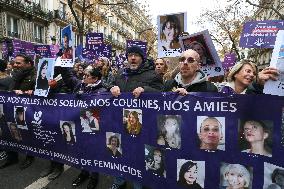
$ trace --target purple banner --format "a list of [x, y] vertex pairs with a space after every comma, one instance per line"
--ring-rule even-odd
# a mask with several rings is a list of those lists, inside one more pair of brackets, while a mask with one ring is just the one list
[[277, 32], [284, 29], [284, 21], [280, 20], [268, 20], [264, 21], [256, 21], [246, 22], [243, 27], [243, 31], [241, 35], [239, 46], [245, 48], [273, 48], [275, 43]]
[[23, 53], [24, 53], [28, 56], [32, 57], [33, 58], [35, 56], [34, 45], [33, 43], [29, 42], [22, 41], [21, 44]]
[[4, 41], [2, 44], [2, 57], [3, 59], [7, 59], [8, 57], [8, 50], [7, 43]]
[[50, 58], [51, 56], [51, 50], [49, 45], [34, 45], [35, 52], [36, 54], [41, 56], [43, 58]]
[[[148, 187], [165, 189], [202, 188], [210, 189], [227, 188], [228, 183], [239, 188], [255, 189], [276, 187], [272, 175], [284, 172], [284, 164], [283, 159], [284, 149], [283, 142], [284, 138], [283, 134], [284, 98], [268, 95], [238, 95], [230, 96], [220, 93], [194, 93], [178, 98], [176, 94], [170, 93], [146, 93], [135, 99], [131, 93], [124, 93], [114, 99], [110, 93], [84, 96], [56, 94], [47, 98], [24, 95], [15, 95], [14, 93], [0, 92], [1, 119], [0, 130], [0, 145], [1, 149], [13, 150], [64, 163], [77, 168], [117, 176], [140, 183]], [[230, 178], [226, 178], [229, 173]]]
[[126, 49], [127, 49], [132, 46], [138, 46], [142, 49], [144, 53], [144, 57], [147, 57], [147, 42], [145, 42], [137, 40], [127, 40], [126, 43]]
[[125, 54], [125, 53], [121, 54], [120, 53], [117, 57], [116, 55], [116, 62], [115, 60], [116, 66], [121, 68], [125, 66], [124, 65], [123, 63], [128, 60], [127, 59], [127, 58]]
[[50, 48], [51, 54], [50, 58], [56, 58], [57, 56], [58, 51], [59, 53], [59, 45], [50, 45]]
[[91, 49], [95, 48], [93, 47], [95, 46], [104, 44], [103, 43], [103, 33], [88, 33], [86, 36], [86, 48]]
[[236, 62], [237, 58], [236, 59], [236, 54], [234, 53], [226, 53], [225, 55], [223, 65], [222, 63], [223, 69], [224, 69], [228, 70], [229, 68], [234, 66]]
[[22, 50], [22, 45], [21, 40], [15, 39], [12, 40], [13, 48], [13, 52], [12, 56], [15, 57], [16, 57], [17, 54], [22, 53], [23, 53]]
[[111, 57], [112, 50], [112, 46], [111, 45], [107, 45], [101, 44], [103, 45], [93, 45], [93, 49], [83, 48], [82, 57], [90, 60], [97, 59], [99, 57], [106, 57], [110, 59]]

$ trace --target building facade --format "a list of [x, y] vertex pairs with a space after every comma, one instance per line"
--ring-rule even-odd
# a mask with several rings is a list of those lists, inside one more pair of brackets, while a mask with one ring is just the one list
[[[67, 0], [0, 0], [0, 38], [3, 40], [19, 39], [24, 41], [42, 44], [59, 44], [61, 40], [60, 35], [61, 29], [69, 24], [72, 24], [75, 35], [75, 46], [80, 43], [85, 43], [85, 39], [81, 42], [80, 41], [77, 24], [69, 6]], [[129, 0], [122, 3], [116, 0], [76, 0], [73, 4], [73, 9], [76, 13], [81, 23], [82, 23], [82, 12], [84, 15], [84, 35], [88, 32], [98, 32], [104, 34], [104, 42], [107, 44], [111, 44], [116, 53], [120, 53], [124, 51], [126, 47], [126, 40], [141, 40], [146, 41], [155, 39], [155, 35], [151, 21], [141, 6], [137, 1]], [[84, 2], [86, 6], [82, 6]], [[152, 49], [152, 54], [155, 53]]]

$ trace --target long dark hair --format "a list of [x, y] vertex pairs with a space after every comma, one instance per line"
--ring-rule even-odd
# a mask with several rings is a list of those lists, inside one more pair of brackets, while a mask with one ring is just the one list
[[[180, 169], [178, 183], [181, 185], [188, 185], [184, 177], [184, 175], [187, 171], [188, 173], [188, 170], [195, 166], [198, 168], [197, 163], [196, 163], [192, 161], [188, 161], [186, 162], [182, 165]], [[196, 183], [196, 180], [193, 182]]]
[[172, 44], [174, 43], [178, 43], [179, 41], [179, 36], [181, 32], [181, 27], [180, 22], [177, 16], [173, 15], [168, 15], [166, 18], [166, 19], [162, 26], [162, 34], [165, 29], [168, 22], [169, 24], [170, 22], [170, 27], [173, 28], [174, 28], [174, 38], [171, 43], [170, 46], [174, 45]]
[[[65, 141], [70, 143], [74, 143], [75, 141], [74, 134], [73, 133], [71, 124], [69, 122], [65, 122], [62, 124], [63, 136]], [[70, 134], [70, 136], [71, 140], [69, 141], [67, 141], [67, 135], [64, 129], [65, 124], [67, 126], [68, 126]]]
[[[43, 69], [44, 66], [47, 65], [48, 65], [48, 61], [46, 60], [44, 60], [41, 65], [39, 69], [38, 79], [39, 78], [41, 78], [41, 73]], [[46, 78], [47, 80], [47, 77]]]

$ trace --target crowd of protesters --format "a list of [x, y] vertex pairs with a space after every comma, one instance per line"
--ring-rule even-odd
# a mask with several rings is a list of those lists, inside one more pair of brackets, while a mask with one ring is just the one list
[[[110, 92], [113, 96], [117, 97], [123, 92], [131, 92], [137, 99], [142, 93], [153, 92], [175, 92], [181, 95], [186, 95], [192, 92], [222, 92], [230, 94], [258, 94], [262, 93], [264, 83], [270, 79], [277, 80], [278, 72], [276, 68], [266, 68], [259, 72], [256, 65], [250, 61], [244, 60], [235, 64], [231, 69], [227, 77], [219, 77], [217, 82], [213, 83], [214, 78], [208, 78], [200, 69], [200, 57], [198, 53], [191, 49], [184, 51], [178, 59], [179, 64], [173, 67], [169, 59], [159, 58], [155, 60], [146, 58], [141, 48], [136, 45], [127, 49], [126, 55], [127, 59], [127, 64], [123, 67], [117, 67], [111, 64], [111, 61], [105, 57], [101, 57], [92, 63], [81, 62], [77, 61], [72, 68], [55, 67], [54, 79], [60, 76], [61, 80], [52, 79], [48, 81], [50, 88], [49, 95], [57, 93], [91, 94], [103, 92]], [[14, 91], [17, 95], [26, 94], [32, 95], [35, 88], [36, 78], [36, 71], [33, 60], [23, 54], [19, 54], [10, 62], [0, 61], [0, 89], [6, 91]], [[82, 170], [78, 177], [74, 179], [72, 186], [80, 186], [86, 179], [90, 178], [88, 189], [96, 188], [98, 181], [98, 173], [89, 173], [88, 171]], [[63, 171], [63, 164], [51, 160], [51, 165], [40, 174], [41, 178], [47, 176], [49, 180], [53, 180], [59, 177]], [[5, 162], [0, 164], [0, 168], [4, 168], [10, 165], [18, 163], [18, 153], [10, 151], [1, 151], [1, 161], [5, 159]], [[118, 189], [125, 187], [125, 179], [116, 177], [110, 189]], [[24, 169], [30, 166], [34, 160], [34, 157], [27, 155], [24, 161], [19, 168]], [[143, 188], [140, 183], [133, 183], [134, 189]]]

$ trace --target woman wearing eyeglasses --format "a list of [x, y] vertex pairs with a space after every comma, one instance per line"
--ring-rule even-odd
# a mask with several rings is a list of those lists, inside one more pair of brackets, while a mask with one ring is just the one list
[[226, 83], [224, 87], [222, 87], [220, 91], [224, 93], [233, 94], [261, 94], [263, 90], [264, 83], [270, 79], [275, 80], [277, 80], [278, 73], [277, 69], [268, 67], [263, 69], [262, 71], [258, 73], [256, 65], [248, 60], [242, 60], [242, 61], [234, 65], [231, 69], [228, 75], [228, 83]]
[[179, 72], [174, 79], [170, 80], [166, 82], [164, 87], [164, 91], [171, 91], [179, 93], [181, 95], [185, 95], [189, 93], [187, 92], [216, 92], [218, 91], [215, 85], [207, 80], [207, 78], [205, 74], [198, 68], [200, 68], [199, 61], [200, 63], [200, 58], [199, 54], [195, 51], [191, 49], [184, 51], [181, 55], [179, 59]]
[[[58, 68], [64, 82], [75, 94], [96, 94], [101, 92], [105, 92], [107, 91], [103, 86], [101, 80], [102, 75], [99, 69], [97, 68], [88, 68], [84, 70], [84, 75], [82, 80], [77, 79], [75, 75], [68, 68], [64, 68], [60, 67], [61, 68]], [[99, 176], [100, 175], [96, 172], [92, 172], [91, 175], [88, 171], [82, 170], [80, 174], [78, 176], [72, 183], [73, 187], [81, 185], [84, 181], [90, 177], [90, 180], [88, 184], [87, 188], [91, 189], [95, 188], [98, 182]], [[49, 82], [55, 82], [53, 81], [55, 80], [51, 81]]]

